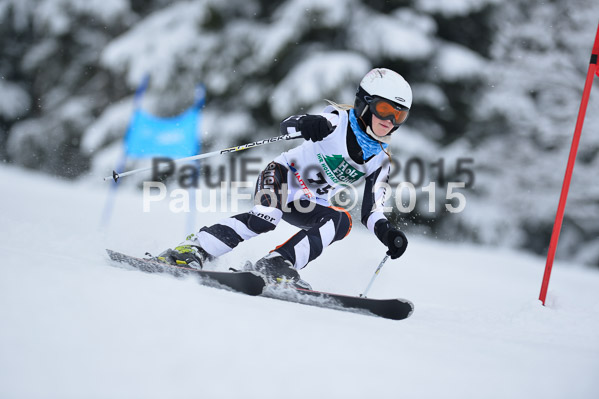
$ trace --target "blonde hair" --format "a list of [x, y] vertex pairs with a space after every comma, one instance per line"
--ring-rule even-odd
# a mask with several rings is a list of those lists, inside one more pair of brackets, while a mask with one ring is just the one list
[[354, 108], [354, 106], [349, 104], [339, 104], [330, 100], [326, 99], [325, 100], [325, 101], [338, 110], [347, 111]]

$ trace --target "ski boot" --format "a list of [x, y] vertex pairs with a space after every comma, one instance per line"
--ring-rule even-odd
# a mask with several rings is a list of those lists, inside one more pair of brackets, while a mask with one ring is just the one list
[[173, 265], [188, 266], [197, 269], [202, 269], [206, 263], [211, 261], [215, 258], [209, 254], [194, 241], [194, 234], [188, 236], [184, 242], [172, 249], [167, 249], [157, 256], [156, 260]]
[[301, 279], [298, 271], [294, 268], [292, 263], [274, 250], [273, 252], [258, 260], [252, 268], [256, 271], [265, 275], [270, 283], [288, 284], [295, 288], [311, 290], [311, 286], [305, 281]]

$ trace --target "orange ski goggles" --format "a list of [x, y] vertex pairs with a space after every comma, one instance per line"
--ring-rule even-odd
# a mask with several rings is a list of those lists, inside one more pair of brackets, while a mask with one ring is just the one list
[[365, 97], [366, 101], [368, 102], [370, 111], [380, 119], [391, 121], [395, 127], [397, 127], [404, 123], [408, 117], [409, 113], [409, 109], [398, 104], [392, 103], [385, 99], [374, 97], [369, 98]]

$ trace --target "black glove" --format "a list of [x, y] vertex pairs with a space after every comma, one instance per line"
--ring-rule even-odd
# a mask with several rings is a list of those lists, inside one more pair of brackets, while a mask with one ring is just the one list
[[392, 228], [387, 232], [384, 244], [388, 246], [388, 250], [385, 254], [389, 255], [392, 259], [396, 259], [403, 255], [407, 248], [407, 239], [404, 233], [398, 230]]
[[387, 255], [389, 255], [392, 259], [396, 259], [403, 255], [407, 247], [407, 239], [404, 233], [394, 228], [390, 225], [389, 221], [385, 219], [381, 219], [376, 222], [374, 228], [375, 235], [377, 236], [382, 243], [388, 247]]
[[307, 115], [300, 118], [298, 125], [298, 127], [302, 136], [305, 140], [311, 140], [315, 142], [323, 140], [327, 136], [331, 133], [334, 129], [331, 123], [324, 117], [320, 115]]

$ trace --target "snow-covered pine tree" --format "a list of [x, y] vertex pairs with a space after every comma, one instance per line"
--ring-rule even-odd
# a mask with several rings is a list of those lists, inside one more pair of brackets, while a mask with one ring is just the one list
[[[463, 230], [470, 232], [475, 240], [486, 243], [501, 244], [529, 249], [540, 254], [546, 254], [568, 157], [599, 14], [599, 4], [591, 0], [545, 2], [511, 1], [503, 4], [494, 17], [494, 34], [491, 56], [492, 61], [486, 71], [487, 86], [473, 113], [471, 128], [460, 145], [461, 151], [471, 151], [477, 162], [477, 190], [459, 222]], [[599, 117], [599, 85], [596, 80], [591, 95], [569, 197], [557, 256], [599, 265], [599, 223], [599, 186], [596, 179], [599, 162]]]

